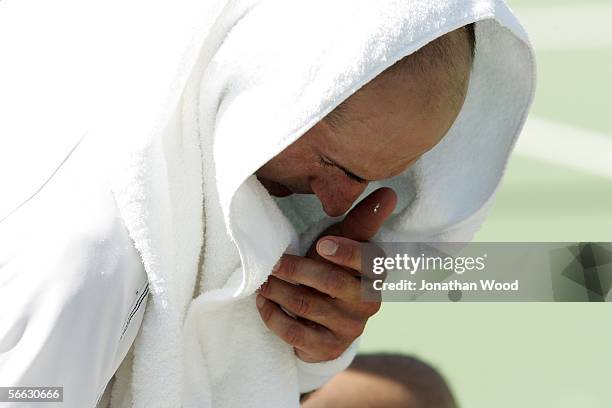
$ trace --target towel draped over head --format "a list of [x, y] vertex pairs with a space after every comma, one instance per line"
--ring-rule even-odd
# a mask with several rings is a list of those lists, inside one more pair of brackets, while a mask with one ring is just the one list
[[[376, 238], [380, 240], [469, 240], [480, 225], [497, 188], [533, 97], [535, 76], [534, 57], [525, 32], [504, 2], [499, 0], [290, 0], [207, 0], [104, 2], [59, 0], [51, 3], [40, 2], [40, 26], [50, 31], [43, 44], [56, 50], [62, 61], [49, 60], [49, 69], [65, 80], [61, 85], [33, 77], [36, 91], [63, 92], [65, 102], [56, 114], [85, 130], [98, 166], [108, 166], [109, 181], [129, 233], [141, 255], [149, 279], [152, 295], [132, 351], [116, 375], [112, 406], [162, 407], [298, 406], [298, 393], [321, 384], [304, 385], [304, 378], [326, 367], [297, 362], [290, 348], [274, 337], [259, 320], [252, 295], [284, 251], [302, 252], [303, 231], [314, 233], [329, 221], [313, 197], [293, 197], [279, 201], [270, 196], [252, 173], [311, 128], [341, 102], [400, 59], [442, 35], [475, 21], [477, 49], [467, 97], [458, 118], [443, 140], [404, 173], [392, 179], [371, 183], [364, 195], [381, 186], [394, 187], [400, 198], [398, 207]], [[19, 6], [9, 1], [0, 6], [19, 14]], [[52, 123], [46, 133], [63, 131]]]

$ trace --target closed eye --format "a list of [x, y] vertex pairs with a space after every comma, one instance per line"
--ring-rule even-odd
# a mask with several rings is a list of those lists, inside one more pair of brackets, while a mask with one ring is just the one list
[[324, 167], [336, 167], [333, 164], [333, 163], [327, 161], [324, 157], [320, 156], [319, 157], [319, 164]]
[[342, 171], [346, 176], [355, 181], [362, 184], [367, 184], [369, 180], [366, 180], [354, 174], [343, 167], [338, 165], [338, 164], [323, 157], [324, 156], [319, 156], [319, 162], [321, 166], [326, 167], [334, 167]]

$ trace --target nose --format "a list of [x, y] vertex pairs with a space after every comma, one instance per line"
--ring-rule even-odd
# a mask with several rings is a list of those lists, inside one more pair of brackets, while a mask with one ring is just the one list
[[319, 199], [326, 214], [332, 217], [339, 216], [345, 213], [351, 207], [354, 202], [367, 187], [367, 183], [360, 183], [356, 181], [348, 180], [344, 177], [340, 178], [330, 178], [332, 179], [316, 178], [312, 179], [310, 183], [311, 188], [314, 193]]

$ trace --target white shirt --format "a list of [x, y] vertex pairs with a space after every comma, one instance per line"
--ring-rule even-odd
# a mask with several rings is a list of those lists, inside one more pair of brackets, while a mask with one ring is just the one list
[[[148, 296], [148, 281], [139, 256], [130, 239], [116, 208], [112, 194], [95, 170], [84, 165], [78, 146], [36, 194], [21, 205], [0, 223], [0, 384], [4, 386], [63, 387], [63, 407], [93, 407], [130, 347], [139, 329]], [[35, 403], [40, 407], [57, 405], [53, 403]], [[1, 406], [24, 406], [10, 403]]]

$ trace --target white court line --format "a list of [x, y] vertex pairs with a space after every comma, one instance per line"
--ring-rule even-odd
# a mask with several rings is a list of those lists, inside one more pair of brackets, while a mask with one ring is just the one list
[[590, 173], [602, 177], [612, 179], [612, 136], [584, 129], [573, 127], [537, 117], [530, 117], [515, 147], [515, 152], [519, 155], [562, 166]]
[[520, 20], [526, 28], [532, 42], [537, 50], [561, 50], [584, 49], [612, 48], [612, 3], [610, 4], [594, 4], [554, 6], [537, 6], [515, 7], [514, 10]]

